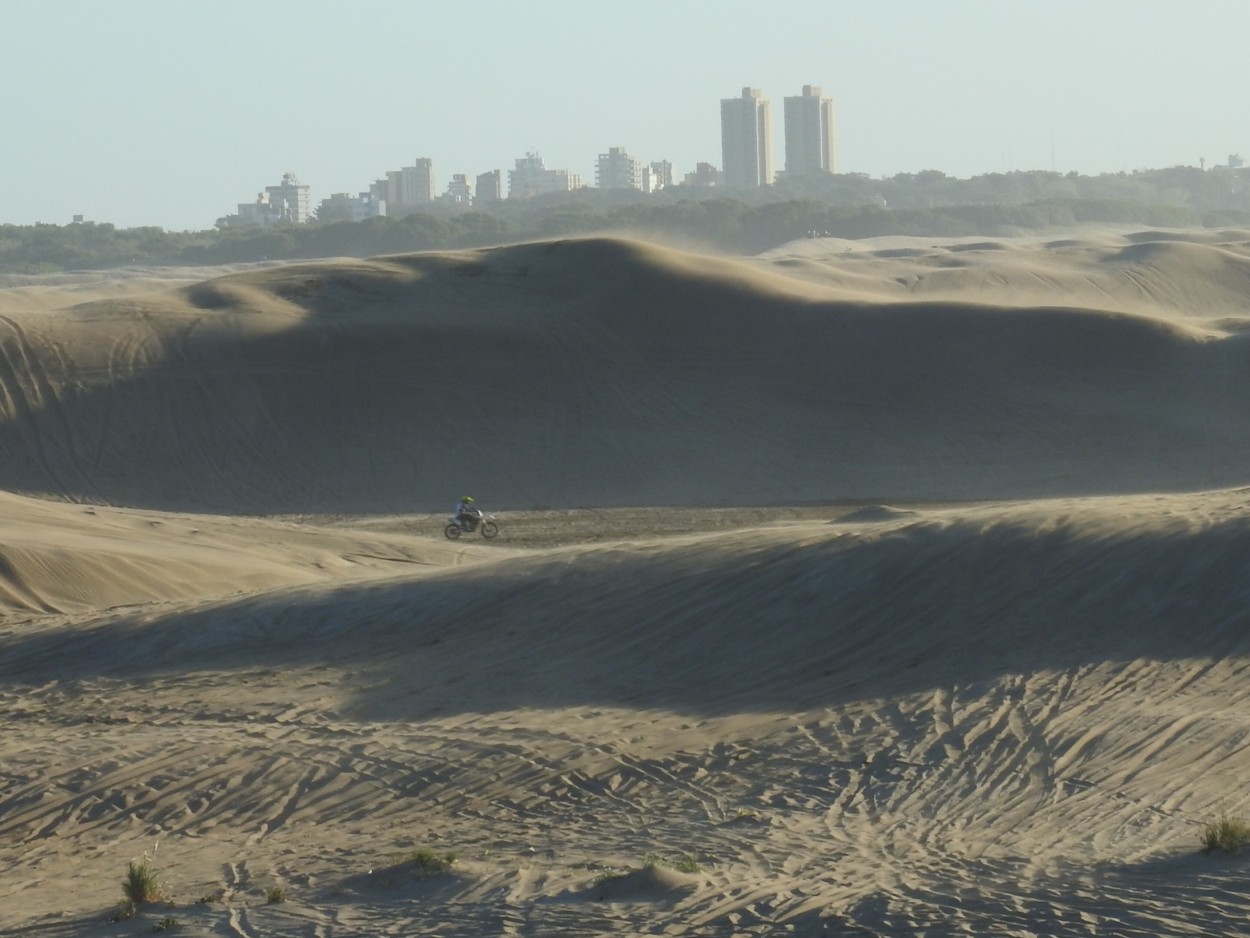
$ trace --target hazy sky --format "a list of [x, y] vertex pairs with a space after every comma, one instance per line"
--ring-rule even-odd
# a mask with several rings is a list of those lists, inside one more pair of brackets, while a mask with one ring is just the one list
[[701, 161], [720, 166], [719, 100], [756, 86], [773, 102], [774, 165], [784, 165], [782, 99], [813, 83], [836, 101], [838, 171], [883, 176], [934, 168], [959, 177], [1017, 169], [1100, 172], [1225, 162], [1230, 153], [1250, 153], [1250, 0], [476, 0], [462, 3], [389, 0], [0, 0], [0, 223], [69, 222], [75, 214], [125, 227], [157, 225], [173, 230], [206, 228], [291, 170], [310, 186], [314, 204], [334, 192], [358, 193], [387, 171], [429, 156], [440, 193], [454, 174], [506, 170], [529, 150], [593, 183], [597, 155], [619, 145], [643, 161], [670, 159], [679, 178]]

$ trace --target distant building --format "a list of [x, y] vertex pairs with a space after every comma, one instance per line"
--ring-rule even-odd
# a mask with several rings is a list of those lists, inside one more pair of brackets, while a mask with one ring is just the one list
[[642, 163], [633, 157], [622, 147], [610, 147], [608, 153], [599, 155], [596, 170], [596, 186], [601, 189], [642, 189]]
[[369, 191], [375, 202], [383, 203], [387, 206], [386, 214], [398, 217], [413, 213], [434, 200], [435, 184], [432, 160], [428, 158], [417, 158], [412, 166], [386, 172], [385, 177], [379, 179], [372, 184]]
[[379, 179], [370, 185], [369, 193], [372, 200], [383, 204], [391, 204], [391, 187], [389, 175]]
[[686, 174], [683, 180], [683, 185], [695, 187], [712, 187], [724, 185], [724, 174], [717, 168], [711, 164], [705, 162], [701, 162], [696, 165], [695, 171]]
[[480, 205], [486, 203], [502, 200], [501, 170], [496, 169], [477, 175], [475, 187], [475, 202]]
[[547, 169], [541, 157], [534, 153], [527, 153], [525, 158], [515, 160], [515, 169], [508, 171], [509, 185], [508, 198], [527, 198], [554, 192], [567, 192], [581, 187], [580, 177], [562, 169]]
[[426, 158], [417, 158], [412, 167], [406, 167], [400, 170], [400, 201], [406, 206], [418, 206], [430, 203], [434, 199], [435, 187], [432, 159]]
[[219, 219], [217, 223], [219, 227], [268, 226], [276, 223], [277, 219], [269, 206], [267, 196], [263, 192], [258, 194], [254, 203], [238, 203], [236, 207], [236, 213]]
[[473, 202], [472, 190], [467, 180], [467, 174], [453, 174], [452, 179], [448, 186], [446, 193], [441, 198], [443, 202], [458, 207], [467, 209], [472, 206]]
[[284, 173], [280, 184], [265, 186], [265, 193], [271, 209], [275, 211], [281, 221], [288, 221], [296, 225], [306, 225], [312, 213], [312, 207], [307, 186], [300, 184], [294, 173]]
[[372, 217], [384, 216], [386, 212], [385, 201], [377, 198], [372, 189], [353, 197], [346, 193], [333, 194], [327, 199], [322, 200], [317, 209], [317, 222], [324, 224], [345, 221], [359, 222]]
[[832, 100], [822, 96], [820, 86], [804, 85], [801, 96], [789, 96], [784, 99], [785, 171], [786, 176], [803, 176], [834, 172], [834, 116]]
[[397, 208], [402, 204], [401, 194], [402, 190], [402, 174], [400, 170], [387, 171], [385, 177], [378, 183], [385, 186], [382, 196], [388, 204]]
[[353, 211], [351, 204], [353, 198], [346, 193], [336, 193], [321, 201], [317, 208], [316, 216], [319, 223], [325, 224], [352, 220]]
[[310, 187], [300, 183], [294, 173], [284, 173], [282, 181], [279, 185], [267, 187], [252, 203], [239, 203], [236, 214], [217, 220], [220, 227], [232, 227], [254, 225], [265, 227], [284, 222], [294, 224], [306, 224], [311, 220]]
[[725, 186], [743, 188], [771, 185], [773, 179], [771, 152], [771, 106], [758, 89], [744, 87], [740, 98], [721, 99], [722, 150]]
[[648, 194], [673, 186], [673, 167], [670, 161], [665, 160], [653, 162], [642, 170], [642, 190]]
[[296, 224], [306, 224], [311, 218], [310, 187], [300, 183], [294, 173], [288, 172], [283, 175], [280, 185], [267, 187], [265, 191], [268, 198], [268, 203], [279, 216], [281, 220]]
[[374, 217], [382, 217], [387, 215], [387, 207], [385, 201], [374, 197], [371, 192], [362, 192], [353, 203], [354, 215], [354, 220], [359, 221]]

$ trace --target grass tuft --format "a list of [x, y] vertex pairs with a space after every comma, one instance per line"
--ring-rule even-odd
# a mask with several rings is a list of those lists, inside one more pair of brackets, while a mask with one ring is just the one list
[[165, 898], [167, 890], [152, 860], [145, 854], [141, 860], [133, 860], [129, 862], [126, 875], [122, 885], [124, 894], [128, 903], [136, 908], [145, 904], [156, 902]]
[[701, 873], [702, 867], [696, 854], [684, 853], [675, 860], [671, 860], [654, 853], [650, 853], [644, 856], [643, 863], [644, 868], [650, 868], [655, 867], [671, 869], [683, 873]]
[[266, 896], [268, 904], [273, 904], [285, 902], [289, 897], [289, 893], [284, 887], [275, 885], [268, 888], [266, 892]]
[[406, 867], [418, 880], [447, 873], [451, 870], [458, 861], [456, 853], [447, 852], [441, 854], [426, 848], [420, 848], [401, 855], [397, 860], [397, 864]]
[[1228, 854], [1237, 854], [1250, 840], [1250, 825], [1244, 820], [1226, 815], [1222, 815], [1203, 824], [1201, 839], [1203, 853], [1222, 852]]

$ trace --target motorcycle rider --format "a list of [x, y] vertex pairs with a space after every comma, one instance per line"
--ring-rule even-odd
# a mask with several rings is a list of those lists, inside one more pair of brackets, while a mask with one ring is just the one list
[[474, 499], [467, 495], [462, 497], [455, 507], [454, 519], [457, 525], [466, 530], [471, 530], [480, 515], [479, 511], [472, 507]]

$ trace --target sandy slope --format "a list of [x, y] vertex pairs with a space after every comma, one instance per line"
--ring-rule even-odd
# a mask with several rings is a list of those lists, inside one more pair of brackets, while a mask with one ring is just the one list
[[[1197, 853], [1200, 823], [1220, 811], [1245, 814], [1250, 509], [1246, 508], [1245, 321], [1250, 233], [1153, 232], [1010, 241], [803, 242], [755, 260], [704, 258], [628, 242], [590, 241], [272, 269], [82, 305], [0, 299], [2, 532], [0, 550], [0, 933], [44, 936], [141, 935], [171, 916], [182, 934], [219, 935], [1200, 935], [1240, 933], [1248, 910], [1243, 861]], [[127, 860], [153, 850], [178, 902], [108, 926]], [[442, 539], [440, 511], [467, 485], [502, 509], [500, 541]], [[395, 860], [420, 846], [460, 855], [452, 874], [417, 880]], [[644, 865], [696, 854], [695, 872]]]
[[783, 252], [768, 260], [710, 259], [630, 242], [594, 239], [362, 262], [330, 262], [239, 273], [161, 295], [101, 301], [43, 313], [8, 312], [0, 297], [0, 489], [93, 502], [209, 512], [399, 512], [440, 510], [464, 488], [513, 507], [792, 503], [849, 499], [1029, 497], [1237, 485], [1244, 481], [1248, 450], [1242, 408], [1250, 387], [1250, 348], [1242, 331], [1250, 234], [1207, 244], [1190, 240], [1058, 242], [845, 250], [835, 242], [816, 264], [831, 271], [823, 283], [812, 279], [814, 242], [796, 245], [810, 265], [797, 277]]

